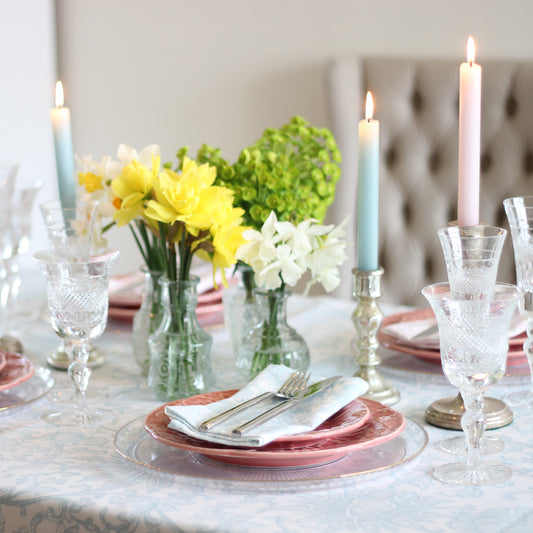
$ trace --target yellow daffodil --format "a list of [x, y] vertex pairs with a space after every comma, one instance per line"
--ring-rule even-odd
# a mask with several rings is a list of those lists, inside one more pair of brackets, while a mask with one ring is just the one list
[[151, 170], [135, 160], [128, 164], [117, 178], [113, 180], [111, 185], [114, 192], [121, 201], [119, 210], [115, 213], [114, 218], [117, 222], [118, 226], [126, 225], [134, 219], [144, 214], [145, 205], [149, 199], [153, 187], [159, 175], [160, 160], [158, 156], [153, 157]]
[[80, 172], [78, 176], [78, 184], [85, 187], [85, 189], [88, 193], [92, 193], [100, 189], [104, 189], [103, 180], [103, 176], [94, 174], [92, 172], [82, 173]]

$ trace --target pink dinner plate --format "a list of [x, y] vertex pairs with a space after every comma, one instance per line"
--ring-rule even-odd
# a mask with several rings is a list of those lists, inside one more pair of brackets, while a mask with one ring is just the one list
[[[197, 315], [199, 322], [202, 327], [209, 327], [223, 324], [223, 304], [221, 302], [213, 305], [198, 305], [197, 310]], [[110, 306], [108, 310], [108, 315], [111, 319], [122, 322], [131, 323], [139, 308], [118, 307]]]
[[14, 353], [4, 352], [6, 361], [5, 365], [0, 373], [0, 391], [10, 389], [20, 384], [29, 379], [33, 376], [35, 370], [33, 365], [29, 359], [23, 355]]
[[[378, 339], [383, 346], [391, 350], [412, 355], [425, 361], [437, 364], [441, 364], [440, 350], [418, 347], [414, 344], [405, 343], [390, 335], [381, 330], [378, 335]], [[525, 333], [510, 339], [507, 360], [508, 366], [522, 365], [528, 362], [522, 347], [525, 337]], [[391, 315], [383, 319], [382, 328], [395, 323], [412, 320], [421, 320], [434, 316], [432, 309], [420, 309], [412, 311]]]
[[[267, 468], [283, 468], [322, 464], [339, 459], [349, 453], [378, 445], [394, 438], [401, 433], [405, 425], [405, 419], [400, 413], [378, 402], [362, 398], [358, 400], [369, 409], [369, 419], [356, 429], [344, 432], [339, 435], [310, 442], [278, 439], [260, 448], [238, 448], [200, 440], [168, 428], [169, 417], [164, 413], [164, 405], [147, 415], [144, 426], [147, 432], [156, 440], [166, 445], [202, 454], [217, 461], [244, 466]], [[216, 396], [211, 396], [206, 399], [204, 394], [187, 399], [172, 402], [171, 405], [182, 404], [209, 403], [210, 400], [215, 401]], [[228, 396], [237, 391], [224, 391]]]
[[6, 352], [0, 351], [0, 375], [1, 377], [1, 372], [6, 365], [7, 363], [7, 359], [5, 353]]

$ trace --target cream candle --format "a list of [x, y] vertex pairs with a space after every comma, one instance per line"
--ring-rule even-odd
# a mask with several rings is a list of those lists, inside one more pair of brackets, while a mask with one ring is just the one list
[[357, 198], [357, 249], [358, 269], [364, 271], [372, 271], [378, 269], [378, 223], [379, 201], [379, 122], [373, 119], [373, 101], [371, 92], [368, 92], [366, 98], [366, 107], [365, 118], [359, 122], [359, 155]]
[[64, 107], [64, 96], [62, 83], [59, 80], [56, 85], [56, 107], [50, 111], [52, 125], [56, 162], [57, 175], [59, 196], [62, 207], [67, 208], [75, 207], [76, 201], [76, 185], [74, 173], [74, 165], [71, 130], [70, 111], [67, 107]]
[[481, 87], [482, 71], [481, 66], [475, 63], [475, 44], [473, 38], [469, 36], [467, 44], [467, 62], [460, 65], [459, 133], [458, 198], [458, 224], [463, 225], [479, 225], [480, 163], [480, 133], [481, 111]]

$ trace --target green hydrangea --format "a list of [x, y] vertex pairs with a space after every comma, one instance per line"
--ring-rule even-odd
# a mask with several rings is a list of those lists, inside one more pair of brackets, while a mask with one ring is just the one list
[[[198, 152], [196, 159], [199, 163], [208, 163], [217, 168], [216, 184], [232, 189], [235, 194], [234, 205], [245, 209], [245, 224], [259, 229], [273, 210], [279, 219], [299, 223], [312, 217], [322, 224], [328, 206], [334, 201], [336, 184], [341, 174], [339, 165], [341, 156], [332, 133], [326, 128], [319, 128], [312, 126], [301, 117], [293, 117], [289, 122], [278, 129], [270, 128], [266, 129], [260, 139], [251, 146], [242, 150], [236, 162], [232, 165], [222, 157], [221, 150], [204, 144]], [[188, 149], [182, 149], [177, 153], [180, 164]]]

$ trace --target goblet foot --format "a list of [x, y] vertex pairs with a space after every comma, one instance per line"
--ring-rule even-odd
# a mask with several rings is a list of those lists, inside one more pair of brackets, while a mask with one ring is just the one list
[[[443, 440], [438, 443], [437, 446], [442, 451], [456, 455], [466, 455], [467, 451], [467, 446], [465, 436], [459, 436]], [[480, 453], [483, 455], [487, 455], [501, 452], [504, 448], [504, 443], [499, 438], [495, 437], [483, 436], [480, 440]]]
[[73, 407], [62, 410], [51, 412], [43, 416], [46, 422], [53, 424], [67, 426], [75, 426], [96, 425], [108, 421], [113, 414], [112, 410], [93, 408], [95, 407], [83, 409]]
[[457, 462], [439, 466], [434, 469], [434, 477], [439, 480], [448, 483], [460, 485], [476, 486], [497, 484], [507, 481], [512, 476], [512, 471], [509, 467], [502, 465], [496, 465], [483, 463], [478, 465], [474, 468], [465, 462]]
[[529, 409], [533, 408], [533, 392], [529, 391], [519, 391], [510, 394], [505, 397], [506, 403], [511, 407], [521, 409]]

